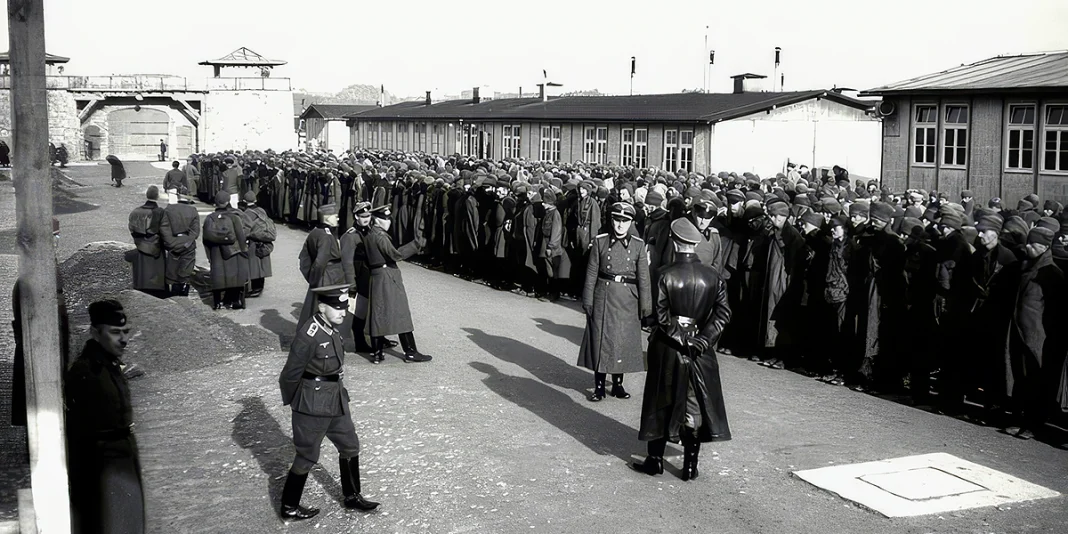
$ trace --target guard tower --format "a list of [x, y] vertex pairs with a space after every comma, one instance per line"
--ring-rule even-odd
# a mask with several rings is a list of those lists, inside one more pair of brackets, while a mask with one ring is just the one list
[[[69, 58], [46, 53], [45, 55], [46, 71], [46, 75], [50, 76], [55, 75], [63, 75], [64, 65], [69, 62]], [[0, 54], [0, 76], [6, 76], [10, 74], [10, 59], [8, 51]]]
[[248, 68], [256, 68], [260, 70], [260, 76], [264, 78], [269, 78], [272, 67], [286, 65], [286, 61], [268, 59], [257, 53], [245, 47], [242, 47], [219, 59], [202, 61], [198, 64], [212, 66], [214, 70], [214, 78], [221, 78], [221, 69], [225, 67]]

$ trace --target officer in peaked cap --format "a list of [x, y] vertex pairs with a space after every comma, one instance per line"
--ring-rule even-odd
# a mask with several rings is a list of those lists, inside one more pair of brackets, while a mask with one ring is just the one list
[[313, 289], [324, 286], [330, 286], [345, 282], [345, 275], [341, 259], [340, 241], [337, 235], [338, 215], [337, 205], [331, 203], [319, 206], [319, 221], [317, 226], [309, 232], [299, 256], [299, 270], [309, 285], [298, 323], [302, 324], [316, 312], [316, 294]]
[[287, 519], [308, 519], [319, 513], [318, 509], [299, 505], [309, 472], [319, 460], [321, 444], [324, 438], [329, 438], [338, 451], [342, 489], [346, 508], [370, 511], [378, 507], [379, 503], [366, 500], [361, 493], [359, 454], [360, 446], [349, 408], [349, 395], [342, 380], [344, 359], [342, 335], [337, 327], [344, 322], [348, 306], [348, 284], [337, 284], [311, 289], [317, 298], [317, 309], [314, 315], [299, 325], [279, 380], [283, 404], [291, 407], [295, 458], [287, 476], [282, 495], [281, 516]]
[[643, 462], [631, 464], [635, 470], [651, 475], [663, 474], [664, 453], [668, 440], [684, 444], [683, 481], [698, 478], [698, 458], [702, 442], [731, 440], [720, 383], [718, 364], [713, 348], [730, 317], [725, 284], [715, 269], [699, 262], [694, 247], [703, 237], [688, 219], [682, 217], [672, 222], [670, 227], [676, 261], [662, 269], [660, 275], [661, 292], [655, 311], [658, 323], [650, 340], [648, 350], [648, 369], [638, 439], [648, 442], [648, 456]]
[[645, 371], [641, 340], [641, 324], [643, 319], [652, 316], [652, 305], [648, 257], [644, 241], [633, 234], [631, 229], [636, 210], [631, 203], [617, 202], [610, 207], [611, 230], [596, 236], [591, 244], [582, 295], [583, 307], [587, 314], [587, 322], [577, 364], [595, 372], [594, 393], [588, 399], [594, 403], [606, 398], [605, 381], [608, 374], [612, 374], [613, 384], [610, 395], [620, 399], [631, 398], [623, 386], [624, 373]]

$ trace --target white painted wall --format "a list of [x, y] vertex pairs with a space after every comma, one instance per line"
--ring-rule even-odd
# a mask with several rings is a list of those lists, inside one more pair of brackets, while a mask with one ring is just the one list
[[202, 151], [243, 150], [263, 150], [268, 148], [280, 151], [296, 147], [293, 134], [293, 114], [292, 91], [211, 91], [205, 98], [202, 119], [204, 137], [201, 147]]
[[327, 143], [324, 148], [331, 150], [336, 154], [340, 154], [348, 150], [351, 145], [349, 130], [344, 121], [328, 121], [326, 129], [327, 139]]
[[751, 172], [767, 177], [783, 171], [787, 161], [814, 167], [839, 165], [848, 169], [851, 175], [866, 177], [879, 177], [881, 165], [881, 123], [857, 109], [824, 99], [808, 101], [716, 124], [712, 128], [711, 171]]

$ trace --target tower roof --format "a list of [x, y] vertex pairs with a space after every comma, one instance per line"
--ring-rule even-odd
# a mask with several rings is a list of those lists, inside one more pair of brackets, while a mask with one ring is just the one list
[[242, 47], [221, 58], [213, 60], [206, 60], [197, 64], [202, 65], [221, 66], [234, 67], [270, 67], [283, 65], [288, 63], [284, 61], [268, 59], [261, 55], [245, 47]]

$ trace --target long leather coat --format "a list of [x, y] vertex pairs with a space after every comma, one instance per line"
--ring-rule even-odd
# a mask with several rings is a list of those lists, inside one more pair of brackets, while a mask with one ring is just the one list
[[[730, 440], [731, 436], [725, 410], [716, 353], [712, 348], [731, 316], [724, 282], [712, 267], [701, 264], [695, 254], [677, 254], [675, 264], [661, 268], [658, 297], [655, 307], [657, 326], [651, 337], [648, 352], [648, 366], [638, 439], [645, 441], [666, 438], [676, 443], [685, 417], [688, 385], [692, 384], [702, 417], [702, 423], [697, 436], [702, 442]], [[707, 341], [709, 349], [699, 355], [686, 342], [688, 335]]]
[[341, 259], [340, 243], [328, 227], [320, 226], [310, 232], [299, 255], [299, 267], [300, 271], [309, 285], [298, 322], [301, 325], [317, 312], [318, 299], [311, 289], [326, 286], [341, 284], [345, 282], [345, 274]]
[[414, 328], [401, 272], [396, 263], [417, 253], [423, 243], [413, 241], [398, 248], [394, 247], [388, 234], [380, 228], [374, 227], [364, 239], [368, 265], [370, 269], [370, 283], [368, 313], [366, 324], [367, 333], [373, 337], [412, 332]]

